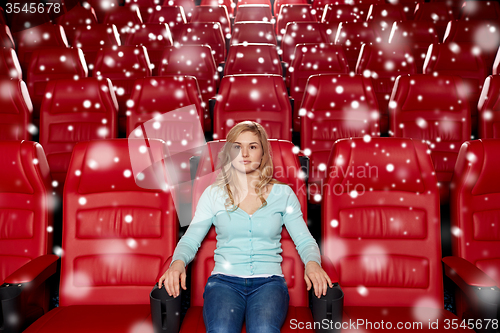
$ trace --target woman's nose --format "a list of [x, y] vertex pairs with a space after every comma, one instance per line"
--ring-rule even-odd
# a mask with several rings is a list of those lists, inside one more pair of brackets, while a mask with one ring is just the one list
[[247, 148], [242, 148], [241, 153], [242, 151], [242, 156], [246, 157], [247, 155], [248, 157], [249, 151]]

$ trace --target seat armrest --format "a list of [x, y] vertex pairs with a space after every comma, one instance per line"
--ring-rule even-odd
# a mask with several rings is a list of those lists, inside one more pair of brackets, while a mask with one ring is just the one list
[[56, 273], [57, 267], [57, 261], [59, 258], [57, 255], [49, 254], [47, 255], [43, 255], [32, 260], [18, 269], [13, 273], [6, 278], [5, 277], [4, 283], [11, 284], [18, 284], [33, 283], [37, 286], [44, 282], [51, 276]]
[[159, 279], [168, 269], [169, 268], [172, 261], [172, 256], [169, 256], [164, 263], [160, 269], [160, 270], [156, 278], [156, 281], [157, 283]]
[[158, 284], [155, 284], [150, 294], [150, 299], [151, 315], [153, 327], [155, 333], [164, 332], [179, 332], [180, 325], [181, 301], [182, 289], [181, 287], [179, 297], [169, 296], [165, 288], [158, 289]]
[[498, 311], [500, 307], [500, 290], [496, 285], [495, 281], [474, 265], [463, 258], [452, 256], [442, 258], [444, 265], [445, 273], [465, 295], [469, 310], [464, 315], [464, 317], [476, 319], [496, 319]]

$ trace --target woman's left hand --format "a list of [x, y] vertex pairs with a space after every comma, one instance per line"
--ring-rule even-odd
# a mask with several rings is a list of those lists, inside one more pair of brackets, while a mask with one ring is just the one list
[[317, 262], [313, 261], [309, 261], [306, 265], [304, 278], [306, 282], [308, 292], [313, 286], [315, 295], [320, 299], [321, 295], [325, 296], [327, 292], [328, 286], [333, 287], [330, 277], [328, 275]]

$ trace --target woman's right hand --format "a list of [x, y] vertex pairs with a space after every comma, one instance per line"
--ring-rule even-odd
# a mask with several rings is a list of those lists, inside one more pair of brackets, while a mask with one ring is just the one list
[[161, 288], [163, 283], [167, 292], [170, 296], [174, 296], [174, 298], [178, 296], [180, 291], [179, 288], [179, 280], [181, 281], [181, 285], [184, 290], [186, 290], [186, 274], [185, 265], [182, 260], [175, 260], [171, 265], [167, 271], [161, 276], [158, 282], [158, 288], [162, 289]]

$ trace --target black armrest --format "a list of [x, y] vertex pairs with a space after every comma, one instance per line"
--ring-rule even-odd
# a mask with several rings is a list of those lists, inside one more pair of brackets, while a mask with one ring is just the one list
[[327, 294], [317, 299], [311, 291], [312, 303], [312, 311], [314, 322], [322, 323], [320, 329], [316, 329], [316, 333], [336, 332], [340, 332], [342, 322], [344, 293], [338, 284], [334, 283], [332, 288], [328, 287]]
[[196, 177], [196, 173], [198, 168], [199, 162], [201, 157], [199, 156], [192, 156], [190, 159], [190, 172], [191, 180], [194, 180]]
[[150, 294], [150, 298], [151, 314], [154, 331], [155, 333], [166, 332], [176, 333], [179, 331], [180, 325], [181, 302], [182, 288], [180, 288], [180, 292], [178, 297], [169, 296], [165, 288], [163, 286], [160, 290], [157, 283], [153, 288]]
[[26, 306], [25, 297], [22, 297], [22, 287], [19, 285], [13, 285], [5, 286], [5, 285], [0, 288], [1, 318], [1, 322], [0, 331], [3, 332], [16, 333], [22, 331], [25, 322]]

